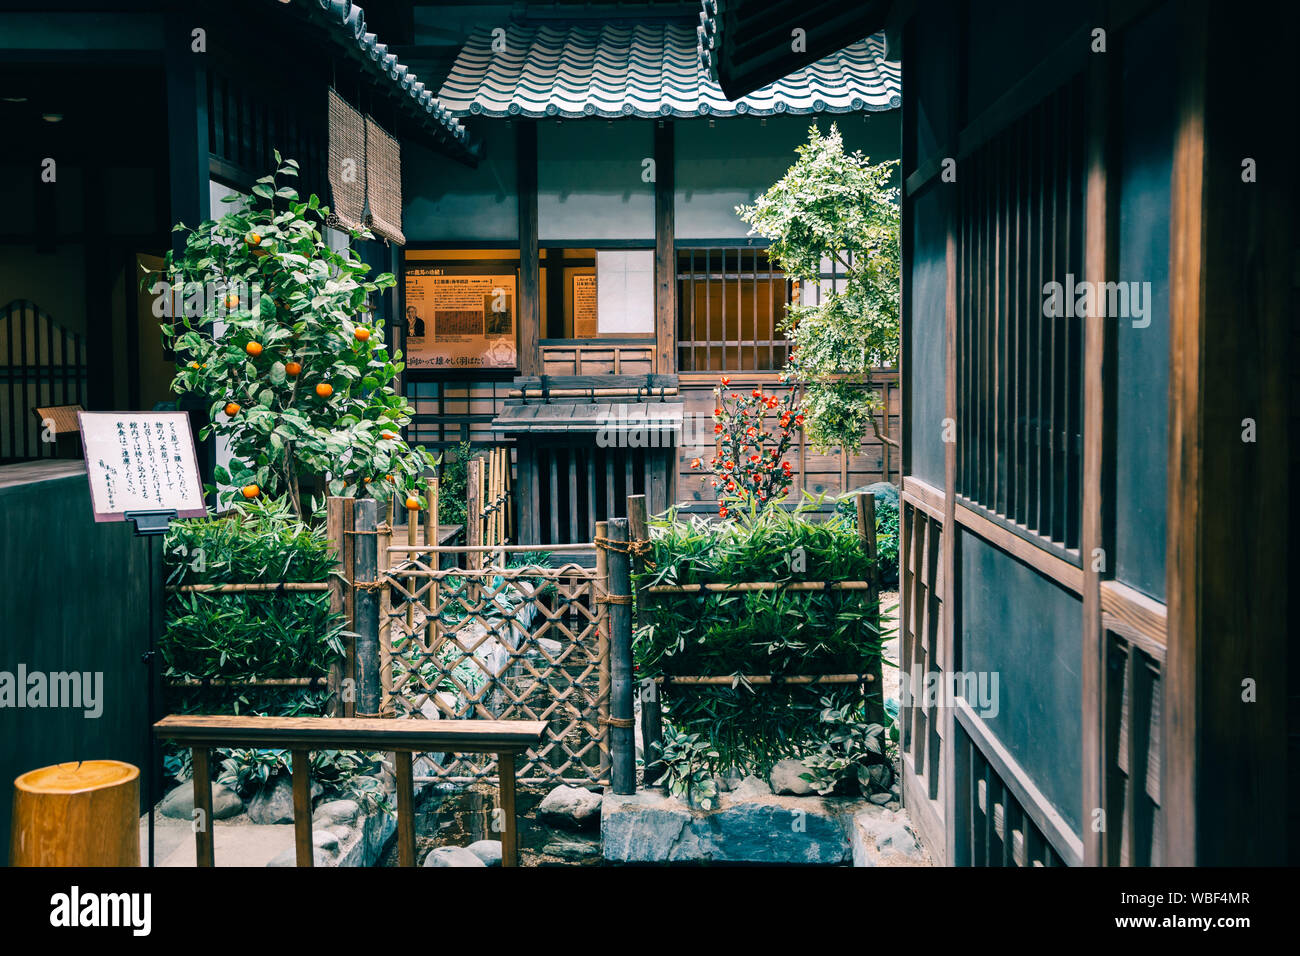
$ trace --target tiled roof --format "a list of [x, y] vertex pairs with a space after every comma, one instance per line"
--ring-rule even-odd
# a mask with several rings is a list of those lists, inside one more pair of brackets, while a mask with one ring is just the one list
[[702, 68], [695, 27], [677, 23], [596, 26], [511, 25], [495, 37], [489, 27], [478, 28], [464, 46], [437, 97], [453, 115], [546, 117], [621, 116], [664, 117], [794, 114], [885, 110], [900, 106], [901, 65], [884, 61], [884, 36], [880, 34], [858, 41], [733, 103]]

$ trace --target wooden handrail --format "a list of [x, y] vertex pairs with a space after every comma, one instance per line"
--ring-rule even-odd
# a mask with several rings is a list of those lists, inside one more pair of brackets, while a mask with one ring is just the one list
[[394, 752], [397, 796], [399, 866], [415, 866], [413, 760], [414, 753], [494, 753], [498, 756], [499, 800], [503, 818], [502, 866], [517, 866], [517, 822], [515, 816], [515, 756], [529, 746], [540, 743], [548, 725], [543, 721], [483, 721], [359, 718], [265, 717], [191, 715], [168, 715], [154, 725], [155, 736], [192, 747], [194, 806], [203, 814], [195, 833], [198, 866], [214, 867], [214, 849], [209, 751], [212, 747], [239, 746], [291, 750], [297, 865], [311, 867], [313, 860], [309, 753], [313, 750], [355, 749]]

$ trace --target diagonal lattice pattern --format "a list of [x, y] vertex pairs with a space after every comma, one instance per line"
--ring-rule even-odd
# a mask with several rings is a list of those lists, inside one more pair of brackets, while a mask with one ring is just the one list
[[[536, 749], [527, 751], [516, 773], [519, 782], [605, 784], [609, 771], [607, 728], [600, 718], [608, 716], [608, 633], [604, 585], [594, 570], [577, 565], [470, 568], [435, 568], [420, 556], [403, 562], [382, 574], [381, 640], [385, 715], [434, 719], [497, 719], [544, 720], [549, 725], [545, 741]], [[488, 754], [447, 755], [440, 765], [432, 756], [424, 762], [432, 776], [450, 783], [495, 779], [495, 756]]]

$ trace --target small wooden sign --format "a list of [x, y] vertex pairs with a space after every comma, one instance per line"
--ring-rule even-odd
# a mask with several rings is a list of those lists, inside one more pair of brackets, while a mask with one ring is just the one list
[[81, 412], [77, 413], [89, 480], [95, 522], [123, 521], [127, 512], [152, 512], [174, 510], [178, 518], [201, 517], [207, 514], [187, 413], [183, 412]]
[[596, 275], [586, 274], [572, 276], [573, 292], [573, 338], [595, 338], [598, 334], [597, 281]]

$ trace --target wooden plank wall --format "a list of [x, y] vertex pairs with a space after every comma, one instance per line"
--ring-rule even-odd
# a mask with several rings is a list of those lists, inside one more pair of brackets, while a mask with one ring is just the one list
[[[847, 464], [840, 450], [834, 449], [825, 454], [817, 454], [802, 437], [790, 456], [796, 479], [789, 500], [797, 502], [803, 489], [814, 495], [833, 495], [879, 481], [900, 482], [901, 460], [898, 448], [884, 445], [869, 430], [858, 452], [848, 457]], [[675, 502], [710, 510], [717, 497], [709, 482], [708, 469], [691, 469], [691, 461], [698, 456], [706, 462], [717, 453], [714, 443], [684, 440], [677, 456]], [[710, 421], [715, 404], [714, 388], [717, 379], [710, 377], [703, 380], [683, 381], [681, 391], [685, 421], [703, 420], [705, 428], [693, 428], [688, 424], [683, 427], [685, 437], [711, 432]], [[901, 433], [901, 402], [897, 369], [885, 369], [875, 373], [888, 408], [888, 433], [885, 428], [883, 410], [880, 419], [882, 431], [898, 443]], [[736, 373], [730, 376], [729, 392], [748, 392], [760, 385], [769, 393], [783, 395], [787, 389], [775, 384], [772, 376]]]

